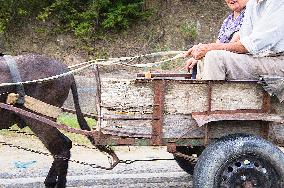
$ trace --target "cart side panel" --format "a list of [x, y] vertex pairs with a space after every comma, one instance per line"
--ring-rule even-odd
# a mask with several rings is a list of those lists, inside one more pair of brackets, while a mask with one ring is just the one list
[[244, 110], [257, 109], [262, 109], [263, 100], [262, 102], [263, 94], [262, 89], [257, 84], [245, 83], [225, 83], [217, 84], [219, 83], [209, 85], [205, 84], [192, 84], [180, 82], [169, 82], [167, 87], [167, 91], [165, 105], [165, 111], [170, 114], [189, 114], [193, 112], [203, 112], [209, 110], [210, 106], [210, 111], [231, 110], [236, 110], [240, 109]]
[[[178, 138], [182, 137], [187, 138], [203, 138], [204, 136], [203, 128], [197, 127], [194, 120], [191, 116], [187, 115], [167, 115], [164, 117], [163, 134], [163, 138]], [[151, 120], [147, 120], [147, 116], [144, 115], [145, 120], [112, 120], [104, 121], [104, 125], [103, 129], [106, 133], [111, 134], [115, 134], [119, 136], [140, 137], [151, 138], [152, 131]], [[193, 130], [188, 132], [187, 130]]]
[[[163, 124], [163, 133], [162, 137], [167, 139], [176, 138], [204, 138], [204, 128], [196, 127], [196, 123], [190, 114], [193, 112], [205, 112], [209, 110], [214, 111], [227, 110], [244, 110], [261, 109], [263, 104], [263, 91], [259, 85], [250, 83], [233, 83], [221, 82], [213, 83], [209, 85], [205, 82], [195, 82], [183, 80], [165, 80], [165, 94]], [[102, 130], [106, 133], [114, 135], [129, 137], [151, 138], [152, 132], [153, 111], [154, 101], [153, 80], [139, 82], [132, 80], [121, 80], [105, 79], [102, 83], [102, 113], [104, 117], [102, 124]], [[240, 130], [243, 132], [257, 132], [262, 130], [256, 126], [244, 125], [243, 127], [239, 124], [231, 125], [224, 122], [220, 122], [219, 131], [224, 133], [237, 132]], [[214, 135], [209, 135], [215, 137], [219, 137], [218, 131]]]
[[[211, 85], [212, 89], [210, 99], [208, 93], [210, 92], [207, 84], [201, 83], [199, 84], [195, 82], [194, 83], [183, 81], [171, 80], [167, 80], [166, 84], [165, 103], [165, 114], [190, 114], [193, 112], [202, 112], [207, 111], [210, 103], [211, 103], [211, 111], [222, 110], [253, 109], [261, 109], [263, 102], [262, 100], [263, 94], [261, 87], [256, 84], [240, 83], [229, 83], [213, 84]], [[109, 79], [103, 81], [102, 88], [102, 105], [104, 109], [109, 110], [114, 114], [122, 111], [143, 114], [153, 114], [153, 100], [154, 98], [153, 85], [151, 81], [138, 83], [133, 80], [117, 80]]]

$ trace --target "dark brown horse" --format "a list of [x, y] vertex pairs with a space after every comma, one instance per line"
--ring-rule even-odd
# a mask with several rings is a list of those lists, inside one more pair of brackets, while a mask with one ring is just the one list
[[[70, 150], [72, 146], [71, 140], [64, 135], [56, 128], [36, 122], [34, 120], [22, 117], [14, 113], [9, 112], [3, 109], [0, 109], [0, 129], [6, 129], [12, 126], [13, 124], [23, 122], [27, 125], [42, 142], [49, 151], [54, 156], [54, 160], [44, 183], [46, 187], [66, 187], [66, 179], [68, 164], [68, 159], [70, 159]], [[73, 75], [69, 75], [61, 78], [41, 83], [25, 84], [24, 87], [25, 94], [55, 106], [61, 107], [66, 99], [71, 88], [72, 92], [79, 124], [82, 129], [90, 130], [81, 112], [79, 104], [76, 86]], [[68, 71], [67, 66], [53, 59], [40, 55], [21, 55], [13, 57], [17, 65], [22, 81], [35, 80], [40, 78], [44, 78], [60, 74]], [[8, 65], [4, 58], [0, 56], [0, 83], [11, 83], [12, 79]], [[0, 102], [5, 102], [7, 96], [6, 92], [13, 93], [17, 93], [15, 86], [6, 86], [4, 87], [0, 87]]]

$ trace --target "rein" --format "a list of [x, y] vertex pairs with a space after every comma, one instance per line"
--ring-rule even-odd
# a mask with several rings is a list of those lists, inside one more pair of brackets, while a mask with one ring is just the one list
[[[92, 66], [99, 65], [119, 65], [135, 67], [140, 68], [145, 68], [158, 66], [163, 64], [164, 63], [176, 60], [177, 59], [181, 58], [184, 51], [167, 51], [163, 52], [159, 52], [141, 55], [139, 55], [131, 57], [109, 58], [110, 59], [99, 59], [87, 61], [79, 64], [73, 65], [68, 67], [70, 71], [61, 74], [48, 77], [44, 78], [40, 78], [35, 80], [23, 81], [19, 81], [11, 83], [0, 83], [0, 87], [7, 86], [20, 85], [29, 84], [48, 81], [53, 80], [80, 72]], [[130, 62], [136, 59], [154, 57], [161, 56], [165, 56], [168, 55], [175, 55], [174, 57], [152, 63], [138, 64], [130, 64]]]

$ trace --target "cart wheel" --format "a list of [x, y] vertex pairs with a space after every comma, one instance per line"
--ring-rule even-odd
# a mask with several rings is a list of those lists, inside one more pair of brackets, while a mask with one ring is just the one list
[[[196, 161], [189, 161], [185, 159], [182, 157], [174, 156], [174, 158], [179, 166], [186, 172], [189, 174], [193, 175], [195, 164], [196, 166]], [[177, 146], [176, 149], [176, 151], [181, 153], [184, 154], [191, 156], [195, 155], [199, 156], [201, 154], [205, 147], [201, 146], [190, 147], [184, 146]]]
[[259, 188], [280, 188], [284, 186], [284, 155], [280, 149], [279, 149], [271, 143], [257, 136], [236, 134], [234, 135], [224, 137], [208, 146], [200, 156], [195, 167], [193, 185], [194, 188]]

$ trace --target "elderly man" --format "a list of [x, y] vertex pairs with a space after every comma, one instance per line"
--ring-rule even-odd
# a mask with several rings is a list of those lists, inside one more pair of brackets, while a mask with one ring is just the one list
[[[186, 52], [185, 56], [191, 56], [197, 60], [204, 58], [204, 69], [201, 76], [203, 80], [241, 80], [258, 79], [260, 75], [273, 75], [284, 76], [284, 23], [282, 19], [284, 16], [284, 1], [274, 0], [249, 0], [246, 7], [246, 11], [243, 23], [240, 32], [240, 40], [230, 43], [216, 43], [195, 45]], [[188, 67], [194, 66], [189, 62], [186, 66]], [[237, 0], [241, 2], [245, 0]]]

